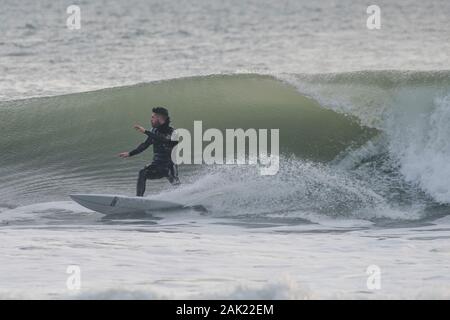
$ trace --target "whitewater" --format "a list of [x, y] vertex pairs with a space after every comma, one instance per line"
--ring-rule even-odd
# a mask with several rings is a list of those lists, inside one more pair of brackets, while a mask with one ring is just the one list
[[[365, 3], [358, 1], [321, 1], [314, 5], [299, 0], [276, 3], [201, 1], [185, 3], [174, 1], [100, 1], [81, 3], [84, 20], [79, 33], [64, 28], [66, 1], [25, 1], [21, 4], [6, 0], [0, 16], [4, 32], [0, 38], [0, 278], [0, 299], [397, 299], [450, 298], [450, 139], [449, 2], [436, 0], [425, 6], [417, 1], [381, 2], [385, 24], [377, 34], [365, 29]], [[275, 176], [261, 176], [256, 165], [180, 165], [181, 186], [174, 188], [165, 180], [147, 181], [147, 197], [205, 207], [207, 211], [156, 212], [152, 215], [108, 217], [79, 206], [67, 196], [72, 193], [102, 193], [134, 195], [138, 171], [152, 160], [151, 150], [127, 160], [118, 158], [117, 153], [130, 150], [142, 142], [142, 137], [131, 128], [136, 122], [148, 128], [152, 106], [167, 106], [175, 127], [192, 130], [195, 121], [202, 120], [204, 128], [280, 129], [280, 169]], [[72, 289], [68, 284], [70, 266], [77, 266], [81, 272], [80, 288]], [[379, 286], [372, 287], [375, 269]], [[420, 15], [422, 24], [413, 22]]]

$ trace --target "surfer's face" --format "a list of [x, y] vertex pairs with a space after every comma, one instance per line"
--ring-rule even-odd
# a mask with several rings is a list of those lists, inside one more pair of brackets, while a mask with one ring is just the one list
[[164, 117], [155, 113], [152, 113], [151, 122], [152, 127], [157, 127], [163, 124], [164, 124], [165, 120]]

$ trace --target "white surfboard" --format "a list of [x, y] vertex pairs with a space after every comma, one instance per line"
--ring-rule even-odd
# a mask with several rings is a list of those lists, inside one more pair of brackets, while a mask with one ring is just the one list
[[117, 195], [103, 194], [70, 194], [69, 196], [76, 202], [87, 208], [104, 214], [122, 214], [142, 212], [143, 213], [150, 213], [153, 211], [168, 211], [189, 208], [189, 206], [185, 206], [181, 204], [173, 202], [159, 200], [155, 200], [143, 197], [134, 197]]

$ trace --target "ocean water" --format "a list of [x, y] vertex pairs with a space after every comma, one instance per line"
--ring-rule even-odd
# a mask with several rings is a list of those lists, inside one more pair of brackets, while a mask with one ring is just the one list
[[[366, 29], [367, 3], [360, 1], [154, 1], [81, 1], [81, 30], [69, 30], [66, 25], [68, 1], [4, 1], [0, 14], [0, 215], [0, 298], [93, 299], [170, 299], [177, 298], [228, 299], [395, 299], [450, 298], [450, 139], [449, 1], [431, 1], [426, 4], [416, 0], [381, 2], [382, 26], [380, 30]], [[137, 171], [151, 160], [151, 151], [123, 161], [116, 154], [136, 147], [143, 138], [131, 128], [136, 121], [148, 127], [151, 106], [167, 106], [175, 127], [192, 129], [194, 120], [202, 120], [204, 128], [278, 128], [280, 132], [280, 170], [275, 176], [261, 176], [257, 167], [245, 165], [180, 165], [181, 186], [173, 188], [165, 179], [147, 182], [147, 197], [204, 206], [208, 211], [155, 212], [146, 216], [107, 217], [71, 202], [69, 193], [108, 193], [134, 195]], [[80, 289], [69, 287], [67, 267], [76, 265], [81, 272]]]

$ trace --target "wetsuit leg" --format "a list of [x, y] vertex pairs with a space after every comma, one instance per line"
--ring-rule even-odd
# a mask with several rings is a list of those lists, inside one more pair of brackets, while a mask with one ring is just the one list
[[168, 172], [168, 177], [167, 177], [169, 181], [172, 185], [179, 185], [180, 183], [178, 176], [178, 168], [176, 164], [172, 163], [169, 165]]
[[149, 179], [158, 179], [169, 176], [168, 175], [168, 171], [166, 168], [152, 164], [146, 166], [141, 170], [139, 172], [138, 181], [137, 179], [136, 195], [141, 197], [144, 195], [146, 187], [146, 180]]

